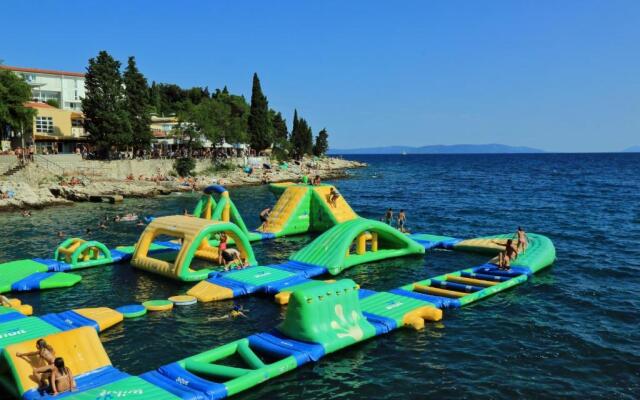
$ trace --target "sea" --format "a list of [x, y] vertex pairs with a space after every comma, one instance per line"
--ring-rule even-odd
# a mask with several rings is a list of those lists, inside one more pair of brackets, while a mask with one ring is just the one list
[[[640, 399], [640, 154], [520, 154], [512, 155], [377, 155], [342, 156], [368, 163], [369, 167], [351, 170], [347, 179], [332, 181], [359, 215], [380, 220], [387, 208], [406, 211], [409, 230], [465, 238], [513, 232], [519, 227], [549, 236], [557, 247], [557, 261], [522, 285], [459, 310], [445, 310], [442, 322], [430, 323], [421, 331], [402, 329], [343, 350], [235, 396], [239, 399], [517, 399]], [[126, 321], [100, 335], [114, 366], [136, 375], [251, 334], [273, 329], [283, 318], [285, 310], [263, 295], [199, 304]], [[144, 216], [181, 214], [185, 208], [192, 210], [200, 194], [186, 193], [147, 199], [126, 199], [122, 204], [86, 203], [35, 210], [30, 218], [14, 213], [0, 213], [0, 263], [21, 258], [50, 257], [60, 240], [58, 233], [102, 241], [110, 247], [135, 243], [143, 228], [134, 223], [110, 222], [107, 230], [97, 227], [101, 219], [132, 212]], [[115, 307], [184, 293], [191, 286], [133, 269], [129, 264], [81, 270], [82, 282], [71, 288], [19, 294], [18, 298], [34, 307], [36, 314], [99, 306]], [[440, 274], [485, 263], [487, 256], [438, 250], [421, 255], [355, 266], [339, 276], [357, 281], [364, 289], [385, 290]], [[260, 210], [276, 201], [266, 186], [230, 188], [230, 194], [249, 227], [258, 227]], [[311, 234], [253, 244], [260, 264], [278, 263], [315, 239]], [[220, 320], [236, 304], [248, 310], [248, 319]]]

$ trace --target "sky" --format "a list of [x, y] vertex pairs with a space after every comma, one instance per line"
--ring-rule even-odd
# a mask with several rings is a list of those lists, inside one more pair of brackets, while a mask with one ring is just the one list
[[0, 59], [7, 65], [83, 72], [89, 59], [104, 49], [125, 64], [127, 56], [134, 55], [141, 70], [150, 81], [229, 89], [250, 98], [252, 73], [257, 72], [271, 107], [283, 112], [289, 124], [296, 108], [316, 132], [325, 127], [329, 131], [331, 147], [341, 149], [393, 145], [477, 144], [497, 143], [563, 152], [617, 151], [640, 143], [640, 0], [551, 0], [349, 1], [100, 1], [96, 0], [31, 2], [3, 0], [0, 15]]

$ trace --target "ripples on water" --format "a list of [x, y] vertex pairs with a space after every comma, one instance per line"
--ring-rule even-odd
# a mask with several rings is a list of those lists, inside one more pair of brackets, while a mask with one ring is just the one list
[[[460, 310], [445, 312], [445, 319], [419, 332], [403, 330], [351, 347], [236, 397], [241, 399], [412, 398], [635, 398], [640, 397], [639, 283], [640, 269], [640, 154], [596, 155], [359, 156], [371, 167], [354, 171], [352, 179], [337, 182], [342, 193], [361, 216], [379, 219], [387, 207], [407, 209], [411, 230], [465, 237], [514, 231], [517, 225], [552, 237], [559, 257], [555, 265], [519, 287]], [[250, 297], [235, 300], [250, 311], [248, 319], [208, 322], [206, 318], [227, 313], [234, 302], [205, 303], [127, 321], [101, 336], [115, 366], [136, 374], [259, 331], [270, 330], [283, 316], [282, 310], [268, 298]], [[28, 220], [16, 214], [0, 213], [0, 261], [51, 255], [59, 240], [55, 232], [101, 240], [110, 246], [134, 243], [142, 229], [127, 223], [111, 224], [107, 232], [96, 229], [99, 218], [133, 211], [145, 216], [178, 213], [184, 208], [193, 209], [196, 195], [173, 195], [154, 199], [129, 199], [118, 205], [86, 203], [37, 211]], [[41, 314], [81, 307], [118, 305], [182, 293], [191, 287], [132, 269], [128, 264], [79, 271], [84, 280], [76, 287], [17, 296]], [[410, 257], [356, 267], [342, 274], [366, 287], [381, 290], [486, 261], [482, 256], [436, 251], [423, 257]], [[258, 226], [258, 212], [274, 199], [264, 187], [231, 189], [231, 194], [249, 226]], [[303, 236], [255, 244], [256, 256], [262, 263], [279, 262], [312, 240], [311, 236]]]

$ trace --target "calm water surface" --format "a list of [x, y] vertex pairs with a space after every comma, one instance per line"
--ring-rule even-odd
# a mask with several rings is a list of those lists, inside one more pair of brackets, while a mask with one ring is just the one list
[[[369, 168], [352, 171], [352, 178], [335, 182], [355, 210], [364, 217], [380, 218], [387, 207], [406, 208], [411, 231], [469, 237], [514, 231], [517, 225], [550, 236], [557, 248], [558, 258], [556, 264], [519, 287], [458, 311], [447, 311], [442, 322], [428, 325], [424, 331], [402, 330], [341, 351], [236, 397], [240, 399], [417, 398], [640, 398], [640, 251], [640, 154], [552, 155], [360, 156], [354, 158], [371, 163]], [[137, 374], [242, 337], [272, 328], [283, 316], [283, 310], [266, 297], [251, 297], [234, 300], [250, 311], [248, 319], [210, 322], [207, 318], [229, 312], [234, 302], [207, 303], [179, 308], [170, 313], [152, 313], [109, 330], [101, 336], [114, 365], [130, 373]], [[57, 232], [100, 240], [110, 246], [134, 243], [143, 228], [127, 223], [112, 224], [106, 231], [96, 229], [99, 218], [132, 211], [144, 215], [169, 215], [194, 206], [197, 195], [173, 195], [154, 199], [129, 199], [118, 205], [86, 203], [34, 211], [32, 219], [9, 213], [0, 213], [0, 261], [51, 255], [59, 240]], [[17, 296], [41, 314], [91, 306], [116, 306], [185, 292], [189, 286], [135, 270], [126, 264], [80, 271], [83, 281], [75, 287]], [[486, 257], [437, 251], [422, 257], [411, 257], [355, 267], [342, 275], [368, 288], [383, 290], [485, 261]], [[230, 193], [249, 226], [258, 226], [258, 211], [275, 200], [265, 187], [231, 189]], [[313, 239], [310, 235], [255, 244], [256, 257], [263, 264], [281, 261]]]

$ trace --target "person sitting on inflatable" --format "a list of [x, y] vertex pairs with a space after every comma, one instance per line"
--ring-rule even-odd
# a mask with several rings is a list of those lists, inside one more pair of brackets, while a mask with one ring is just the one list
[[[16, 356], [24, 359], [32, 365], [34, 366], [33, 374], [38, 380], [39, 388], [46, 388], [51, 381], [53, 366], [56, 358], [54, 349], [43, 339], [36, 340], [36, 351], [25, 353], [16, 352]], [[30, 357], [37, 357], [35, 361], [31, 361]]]
[[513, 240], [509, 238], [505, 244], [495, 241], [492, 242], [496, 244], [505, 247], [505, 251], [500, 253], [499, 254], [499, 260], [498, 265], [499, 269], [504, 270], [510, 270], [510, 262], [515, 259], [518, 255], [518, 249], [513, 244]]
[[69, 391], [74, 391], [76, 388], [76, 383], [73, 375], [70, 369], [66, 367], [63, 358], [59, 357], [54, 360], [54, 367], [51, 374], [51, 385], [52, 393], [55, 397], [55, 395]]

